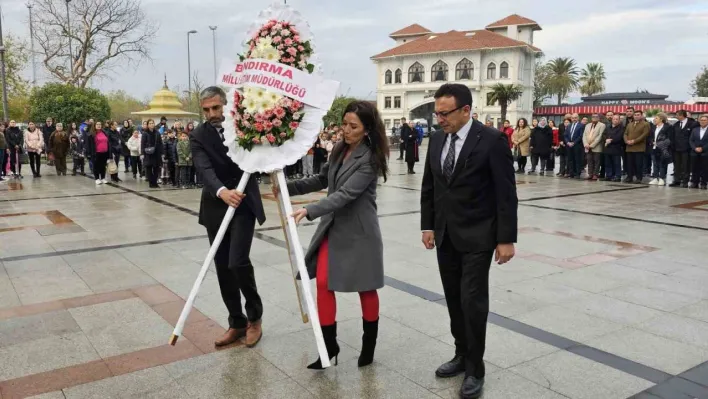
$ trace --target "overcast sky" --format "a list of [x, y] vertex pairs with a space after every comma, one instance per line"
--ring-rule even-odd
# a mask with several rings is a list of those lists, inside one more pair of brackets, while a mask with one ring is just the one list
[[[546, 59], [562, 56], [574, 57], [581, 66], [588, 62], [604, 63], [607, 76], [606, 87], [609, 92], [633, 91], [640, 87], [655, 93], [668, 94], [673, 101], [688, 99], [689, 83], [708, 61], [708, 0], [590, 0], [581, 2], [558, 0], [366, 0], [353, 1], [290, 0], [289, 4], [295, 7], [309, 20], [326, 75], [341, 82], [341, 92], [356, 96], [373, 98], [376, 87], [375, 67], [369, 57], [391, 47], [393, 43], [388, 34], [413, 23], [418, 23], [433, 31], [482, 29], [486, 25], [514, 12], [537, 21], [544, 29], [536, 34], [534, 44], [544, 51]], [[152, 61], [117, 70], [113, 79], [93, 82], [93, 86], [105, 91], [123, 89], [143, 100], [161, 87], [164, 72], [171, 88], [187, 86], [186, 31], [193, 29], [199, 30], [192, 38], [192, 70], [198, 72], [205, 83], [213, 82], [212, 37], [208, 25], [217, 25], [217, 64], [223, 58], [235, 58], [246, 30], [257, 13], [272, 2], [263, 0], [239, 1], [215, 0], [142, 0], [143, 7], [149, 18], [160, 27], [152, 47]], [[26, 0], [4, 0], [3, 5], [3, 28], [18, 36], [29, 37]], [[38, 55], [39, 80], [46, 78]]]

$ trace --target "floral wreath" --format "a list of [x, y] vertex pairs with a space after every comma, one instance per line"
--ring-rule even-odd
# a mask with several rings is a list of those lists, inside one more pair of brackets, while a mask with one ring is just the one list
[[[285, 96], [259, 88], [245, 87], [242, 93], [234, 89], [233, 100], [234, 107], [231, 112], [239, 146], [249, 151], [253, 149], [254, 145], [267, 144], [278, 147], [288, 140], [292, 139], [304, 115], [304, 104]], [[263, 59], [284, 64], [311, 73], [316, 69], [309, 61], [313, 51], [310, 41], [302, 39], [297, 28], [287, 21], [271, 19], [252, 35], [246, 43], [246, 53], [239, 55], [240, 62], [249, 59]]]

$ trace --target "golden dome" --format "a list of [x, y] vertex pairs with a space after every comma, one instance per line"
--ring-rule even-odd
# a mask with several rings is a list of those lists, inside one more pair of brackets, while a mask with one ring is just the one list
[[182, 105], [177, 94], [168, 88], [166, 76], [165, 77], [164, 84], [162, 88], [154, 94], [152, 99], [149, 104], [149, 109], [142, 111], [130, 113], [134, 115], [158, 117], [163, 117], [161, 116], [176, 118], [184, 116], [195, 116], [199, 114], [185, 111], [182, 109]]

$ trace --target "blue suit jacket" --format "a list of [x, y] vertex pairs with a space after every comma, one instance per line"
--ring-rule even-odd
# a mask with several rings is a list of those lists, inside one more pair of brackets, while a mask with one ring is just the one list
[[[700, 156], [702, 157], [707, 156], [706, 151], [708, 151], [708, 131], [704, 135], [702, 140], [700, 137], [700, 126], [697, 126], [692, 130], [689, 142], [692, 150], [691, 152], [691, 156]], [[696, 147], [701, 147], [704, 152], [700, 153], [695, 152]]]
[[564, 133], [564, 141], [567, 143], [572, 142], [576, 145], [581, 144], [585, 128], [585, 125], [579, 122], [575, 125], [575, 129], [573, 129], [573, 122], [568, 126]]

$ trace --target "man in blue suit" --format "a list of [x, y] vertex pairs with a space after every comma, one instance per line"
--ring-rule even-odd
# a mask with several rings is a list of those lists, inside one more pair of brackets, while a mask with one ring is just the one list
[[564, 133], [564, 141], [566, 144], [568, 151], [567, 159], [568, 177], [581, 179], [581, 177], [583, 166], [583, 153], [584, 149], [582, 141], [585, 128], [585, 125], [579, 122], [579, 116], [577, 113], [572, 115], [570, 124]]
[[704, 190], [708, 189], [708, 115], [702, 115], [699, 120], [699, 126], [693, 128], [689, 141], [691, 149], [692, 173], [692, 181], [691, 188], [698, 188], [700, 182], [700, 188]]

